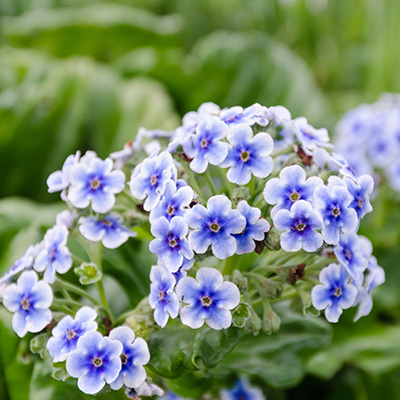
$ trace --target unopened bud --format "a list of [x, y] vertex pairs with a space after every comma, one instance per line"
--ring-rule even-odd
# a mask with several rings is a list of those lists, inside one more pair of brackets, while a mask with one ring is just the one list
[[233, 325], [239, 328], [243, 328], [250, 315], [251, 314], [249, 305], [244, 303], [241, 303], [234, 311], [233, 309], [232, 316], [232, 321]]
[[241, 274], [239, 270], [234, 270], [231, 281], [233, 283], [237, 286], [241, 294], [245, 293], [248, 289], [249, 288], [248, 283], [248, 279]]
[[259, 317], [251, 307], [250, 309], [250, 316], [247, 320], [244, 326], [245, 332], [248, 334], [252, 334], [256, 337], [259, 333], [261, 328], [262, 323], [260, 318]]
[[284, 287], [283, 289], [283, 284], [279, 282], [276, 282], [270, 279], [266, 279], [263, 284], [265, 291], [269, 299], [275, 299], [281, 297]]
[[233, 190], [232, 197], [233, 202], [237, 204], [241, 201], [244, 200], [249, 200], [251, 196], [251, 193], [249, 188], [245, 187], [238, 187]]
[[279, 232], [276, 228], [272, 227], [266, 235], [265, 241], [265, 245], [269, 250], [274, 251], [280, 250], [281, 246], [280, 245], [280, 236]]
[[263, 330], [267, 335], [271, 335], [277, 332], [280, 328], [281, 321], [279, 317], [276, 313], [271, 310], [270, 312], [264, 314], [264, 316], [262, 322], [262, 326]]

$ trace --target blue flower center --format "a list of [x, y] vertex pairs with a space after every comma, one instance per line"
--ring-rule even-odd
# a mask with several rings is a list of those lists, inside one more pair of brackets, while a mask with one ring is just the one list
[[336, 207], [335, 206], [332, 210], [332, 215], [336, 218], [340, 216], [341, 212], [340, 208]]
[[211, 306], [213, 302], [211, 298], [208, 296], [203, 296], [201, 299], [201, 303], [203, 307], [207, 307], [207, 308]]
[[157, 184], [157, 177], [156, 175], [152, 175], [150, 178], [150, 182], [151, 186], [156, 186]]
[[248, 161], [250, 157], [250, 153], [247, 151], [242, 151], [240, 155], [240, 157], [243, 162], [247, 162]]
[[102, 223], [105, 227], [112, 227], [114, 224], [114, 222], [109, 220], [103, 220]]
[[203, 149], [207, 148], [207, 147], [209, 143], [207, 139], [203, 138], [200, 143], [201, 148], [203, 148]]
[[345, 252], [345, 256], [346, 260], [350, 261], [352, 257], [352, 254], [350, 250], [348, 249], [346, 249]]
[[158, 297], [159, 301], [161, 302], [165, 302], [164, 296], [166, 295], [164, 291], [163, 290], [159, 290]]
[[210, 224], [209, 227], [212, 232], [216, 233], [220, 231], [221, 227], [218, 223], [214, 222]]
[[95, 178], [91, 180], [90, 185], [91, 189], [95, 190], [99, 188], [100, 187], [100, 183], [99, 179]]
[[69, 341], [76, 339], [75, 338], [76, 333], [74, 329], [69, 330], [68, 328], [66, 331], [66, 339]]
[[177, 246], [178, 243], [176, 239], [174, 238], [170, 239], [169, 240], [169, 246], [173, 248]]
[[295, 228], [298, 232], [303, 232], [307, 226], [305, 223], [301, 222], [302, 223], [297, 224]]
[[295, 191], [291, 193], [289, 197], [292, 202], [295, 202], [301, 198], [301, 195], [296, 191]]
[[364, 208], [363, 207], [364, 202], [363, 198], [359, 197], [357, 200], [357, 207], [360, 209]]
[[338, 298], [342, 295], [343, 291], [342, 293], [342, 289], [341, 287], [337, 287], [333, 292], [334, 292], [333, 295], [337, 298]]
[[170, 204], [167, 208], [166, 213], [171, 216], [172, 215], [174, 214], [175, 210], [175, 208], [171, 205]]
[[27, 310], [29, 309], [31, 305], [29, 301], [26, 297], [24, 297], [21, 302], [20, 304], [22, 309], [26, 311]]
[[93, 360], [93, 364], [96, 368], [100, 368], [101, 367], [103, 363], [101, 358], [97, 357], [96, 356]]
[[122, 352], [121, 357], [120, 355], [122, 365], [125, 365], [127, 363], [129, 359], [127, 355], [123, 353]]

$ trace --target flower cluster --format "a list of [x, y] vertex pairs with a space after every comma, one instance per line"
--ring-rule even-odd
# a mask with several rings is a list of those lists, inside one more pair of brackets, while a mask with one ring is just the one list
[[363, 104], [356, 108], [346, 113], [336, 127], [337, 135], [336, 142], [337, 152], [346, 158], [351, 166], [357, 174], [370, 174], [374, 176], [376, 182], [379, 184], [386, 181], [395, 191], [400, 191], [400, 96], [387, 94], [373, 104]]
[[[70, 376], [78, 379], [78, 387], [85, 393], [96, 394], [107, 384], [115, 390], [125, 387], [126, 396], [133, 399], [164, 393], [147, 376], [145, 365], [150, 362], [150, 350], [145, 339], [174, 319], [193, 329], [200, 329], [205, 325], [214, 330], [228, 329], [233, 325], [257, 335], [261, 327], [270, 335], [279, 329], [279, 316], [272, 310], [282, 293], [287, 298], [299, 295], [304, 307], [324, 310], [328, 321], [337, 322], [343, 310], [357, 305], [356, 319], [368, 314], [372, 307], [371, 291], [384, 282], [384, 272], [372, 255], [372, 247], [368, 239], [357, 234], [362, 218], [372, 210], [370, 199], [374, 179], [368, 175], [358, 176], [345, 159], [334, 152], [326, 130], [313, 128], [305, 118], [292, 119], [288, 110], [281, 106], [268, 108], [260, 105], [222, 109], [209, 102], [184, 117], [182, 126], [171, 132], [140, 130], [135, 140], [103, 161], [93, 152], [69, 156], [60, 171], [53, 172], [48, 179], [49, 192], [59, 192], [69, 208], [57, 216], [56, 224], [47, 231], [42, 241], [31, 247], [0, 280], [0, 295], [5, 306], [14, 313], [13, 328], [21, 338], [28, 332], [43, 332], [47, 339], [46, 349], [54, 363], [61, 363]], [[103, 251], [108, 254], [107, 263], [119, 263], [119, 257], [112, 258], [110, 253], [129, 241], [134, 242], [134, 252], [144, 248], [150, 280], [150, 292], [136, 307], [116, 316], [112, 312], [103, 283]], [[241, 379], [232, 389], [220, 392], [223, 399], [263, 399], [261, 391], [251, 388], [247, 380]], [[129, 273], [137, 274], [134, 256], [130, 272], [117, 265], [119, 280]], [[81, 285], [90, 285], [90, 291], [75, 284], [73, 273], [78, 274]]]

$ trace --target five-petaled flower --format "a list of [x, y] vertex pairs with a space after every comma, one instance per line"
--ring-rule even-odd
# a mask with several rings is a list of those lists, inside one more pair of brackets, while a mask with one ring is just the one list
[[12, 325], [14, 330], [18, 336], [23, 337], [28, 332], [39, 332], [45, 328], [50, 322], [52, 318], [52, 314], [49, 308], [52, 304], [53, 294], [49, 285], [43, 281], [38, 281], [37, 274], [33, 271], [26, 271], [21, 274], [16, 284], [12, 284], [7, 287], [4, 292], [3, 303], [8, 310], [14, 313], [12, 321]]
[[197, 253], [201, 254], [206, 252], [207, 248], [211, 245], [213, 253], [218, 259], [224, 259], [234, 254], [237, 248], [236, 241], [233, 235], [242, 233], [246, 226], [246, 218], [237, 210], [231, 210], [232, 205], [230, 200], [226, 196], [220, 195], [209, 198], [207, 205], [207, 210], [204, 206], [197, 204], [187, 213], [185, 218], [190, 228], [196, 229], [189, 234], [189, 242], [193, 250]]
[[78, 386], [80, 390], [87, 394], [96, 394], [104, 387], [106, 383], [111, 383], [117, 378], [121, 370], [122, 365], [120, 357], [123, 349], [121, 342], [117, 340], [113, 340], [108, 337], [103, 337], [98, 331], [89, 331], [79, 338], [77, 345], [77, 349], [68, 356], [66, 363], [66, 368], [69, 375], [78, 379]]
[[227, 138], [233, 147], [230, 148], [227, 156], [221, 165], [222, 168], [230, 167], [227, 174], [227, 179], [231, 182], [240, 185], [245, 185], [250, 181], [252, 173], [255, 177], [266, 178], [272, 172], [273, 166], [273, 160], [270, 156], [273, 150], [273, 140], [269, 134], [264, 132], [259, 133], [253, 137], [253, 131], [247, 124], [240, 124], [231, 127], [228, 131]]
[[52, 331], [52, 336], [47, 343], [47, 348], [54, 362], [58, 362], [65, 361], [70, 353], [76, 350], [78, 339], [87, 332], [97, 330], [97, 324], [95, 320], [97, 316], [97, 312], [89, 307], [82, 307], [76, 314], [74, 319], [68, 315], [61, 319], [57, 326]]
[[218, 330], [227, 328], [231, 325], [232, 317], [230, 310], [234, 309], [239, 304], [240, 298], [239, 290], [236, 285], [230, 282], [224, 282], [222, 275], [219, 271], [213, 268], [204, 267], [197, 270], [196, 279], [189, 277], [185, 277], [181, 279], [176, 288], [176, 292], [179, 299], [184, 303], [188, 304], [181, 309], [180, 316], [182, 323], [194, 329], [200, 328], [205, 322], [212, 328]]
[[322, 284], [314, 287], [312, 291], [312, 300], [314, 307], [318, 310], [325, 310], [325, 316], [329, 322], [337, 322], [344, 309], [352, 307], [356, 299], [357, 293], [357, 289], [353, 284], [349, 283], [350, 277], [347, 271], [343, 266], [336, 264], [332, 264], [322, 270], [320, 274], [319, 279]]

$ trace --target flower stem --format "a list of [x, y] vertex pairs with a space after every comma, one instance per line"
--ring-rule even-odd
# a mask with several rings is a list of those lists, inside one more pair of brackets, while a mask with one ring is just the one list
[[68, 292], [72, 292], [86, 298], [92, 302], [92, 303], [97, 305], [98, 303], [96, 300], [85, 291], [74, 285], [68, 282], [64, 281], [59, 278], [56, 278], [56, 280], [55, 284], [61, 288], [67, 290]]
[[182, 165], [189, 178], [190, 183], [193, 188], [197, 194], [200, 198], [200, 199], [204, 199], [203, 198], [200, 187], [199, 186], [189, 165], [185, 162], [183, 162]]
[[209, 186], [212, 194], [214, 197], [217, 193], [215, 187], [209, 172], [207, 169], [204, 175], [203, 175]]

